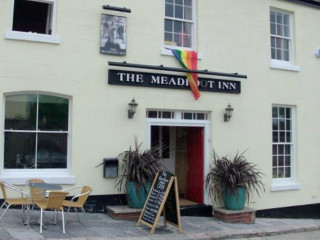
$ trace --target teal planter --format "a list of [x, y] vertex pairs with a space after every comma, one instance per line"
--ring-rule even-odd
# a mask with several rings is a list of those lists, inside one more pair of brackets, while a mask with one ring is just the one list
[[137, 194], [134, 184], [134, 182], [129, 182], [128, 187], [128, 191], [127, 196], [128, 206], [131, 208], [139, 208], [137, 209], [143, 208], [148, 195], [151, 187], [151, 183], [147, 183], [146, 190], [148, 191], [143, 191], [143, 189], [141, 189], [139, 194]]
[[246, 187], [242, 186], [240, 187], [238, 187], [238, 194], [236, 195], [232, 193], [230, 189], [225, 189], [224, 196], [224, 204], [226, 209], [231, 210], [241, 210], [244, 208], [246, 201], [246, 191], [247, 191]]

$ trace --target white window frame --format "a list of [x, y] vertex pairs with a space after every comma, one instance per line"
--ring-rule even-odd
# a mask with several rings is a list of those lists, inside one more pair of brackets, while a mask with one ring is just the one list
[[271, 25], [271, 21], [270, 17], [272, 12], [284, 14], [287, 14], [289, 17], [289, 27], [290, 37], [286, 37], [279, 35], [275, 35], [271, 34], [271, 28], [269, 26], [270, 33], [270, 52], [271, 50], [271, 37], [273, 37], [285, 39], [289, 40], [289, 61], [274, 59], [273, 60], [271, 54], [270, 57], [271, 59], [270, 64], [270, 68], [274, 69], [278, 69], [292, 71], [300, 71], [300, 67], [294, 64], [294, 60], [295, 56], [294, 51], [294, 37], [293, 39], [294, 33], [293, 14], [287, 11], [281, 10], [274, 8], [270, 8], [269, 15], [269, 25], [270, 26]]
[[166, 45], [164, 42], [164, 37], [162, 34], [162, 41], [163, 45], [161, 53], [164, 55], [172, 55], [171, 51], [166, 48], [170, 48], [187, 50], [191, 51], [196, 49], [196, 31], [197, 33], [196, 24], [196, 18], [197, 20], [196, 11], [197, 4], [196, 0], [192, 0], [192, 20], [187, 20], [170, 17], [166, 17], [165, 12], [165, 0], [163, 1], [164, 7], [164, 13], [163, 11], [164, 16], [163, 29], [163, 35], [165, 32], [164, 23], [166, 19], [173, 20], [179, 20], [179, 21], [192, 23], [192, 32], [191, 37], [192, 45], [190, 48], [178, 46], [170, 45]]
[[[57, 44], [60, 44], [60, 39], [56, 34], [56, 30], [57, 10], [57, 6], [58, 0], [26, 0], [29, 1], [41, 2], [51, 4], [53, 5], [51, 18], [52, 20], [52, 31], [50, 35], [48, 34], [43, 34], [28, 32], [23, 32], [10, 30], [5, 33], [5, 38], [7, 39], [20, 40], [28, 41], [41, 42]], [[14, 0], [12, 0], [12, 10], [11, 29], [13, 25], [14, 11]]]
[[[272, 145], [283, 144], [287, 143], [291, 145], [291, 173], [289, 178], [273, 178], [272, 180], [271, 191], [293, 190], [295, 190], [300, 189], [300, 185], [296, 180], [296, 138], [295, 133], [296, 129], [295, 125], [296, 117], [296, 107], [291, 105], [272, 105], [271, 113], [272, 115], [273, 109], [274, 107], [279, 108], [283, 107], [284, 108], [290, 108], [291, 110], [291, 141], [290, 143], [286, 142], [273, 142], [273, 138], [272, 141]], [[273, 157], [273, 153], [272, 151], [271, 164], [272, 169], [271, 173], [273, 176], [273, 163], [272, 165]], [[272, 119], [273, 122], [273, 116], [271, 119]], [[273, 129], [270, 130], [273, 131]], [[272, 150], [273, 152], [273, 147]]]
[[[62, 184], [75, 184], [75, 176], [71, 176], [70, 172], [71, 166], [71, 125], [72, 120], [71, 117], [72, 99], [71, 97], [59, 94], [55, 94], [44, 92], [16, 92], [4, 94], [3, 99], [3, 120], [5, 117], [5, 110], [6, 98], [7, 96], [23, 94], [29, 94], [46, 95], [65, 98], [69, 100], [68, 124], [67, 139], [67, 168], [61, 169], [4, 169], [3, 161], [0, 168], [0, 179], [9, 183], [14, 184], [21, 185], [25, 184], [28, 179], [36, 177], [43, 179], [51, 183]], [[4, 156], [4, 133], [2, 135], [2, 156]], [[6, 132], [5, 131], [4, 119], [3, 121], [2, 132]]]

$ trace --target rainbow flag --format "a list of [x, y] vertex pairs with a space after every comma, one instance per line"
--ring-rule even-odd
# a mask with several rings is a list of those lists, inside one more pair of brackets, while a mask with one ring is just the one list
[[[170, 49], [183, 68], [191, 70], [197, 70], [197, 52], [193, 51], [189, 51], [173, 49]], [[186, 75], [194, 97], [196, 100], [201, 96], [200, 92], [198, 88], [198, 74], [194, 73], [187, 73]]]

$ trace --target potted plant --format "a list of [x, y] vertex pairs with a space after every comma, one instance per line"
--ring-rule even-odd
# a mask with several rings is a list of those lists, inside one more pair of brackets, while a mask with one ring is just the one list
[[225, 208], [231, 210], [242, 210], [246, 202], [249, 202], [250, 195], [255, 191], [260, 197], [260, 193], [265, 190], [264, 185], [261, 180], [262, 173], [257, 169], [255, 164], [248, 162], [244, 155], [244, 152], [240, 154], [238, 153], [233, 157], [226, 155], [221, 158], [213, 151], [213, 161], [210, 167], [209, 172], [206, 176], [205, 181], [205, 186], [211, 198], [220, 203], [224, 203]]
[[119, 161], [122, 161], [121, 173], [119, 178], [116, 184], [116, 187], [120, 193], [125, 186], [127, 193], [128, 206], [132, 208], [141, 208], [143, 207], [151, 187], [151, 185], [156, 175], [160, 171], [165, 170], [162, 159], [159, 156], [157, 146], [150, 149], [142, 150], [141, 147], [142, 143], [138, 144], [137, 138], [135, 138], [135, 144], [133, 150], [130, 145], [129, 150], [121, 153], [118, 156]]

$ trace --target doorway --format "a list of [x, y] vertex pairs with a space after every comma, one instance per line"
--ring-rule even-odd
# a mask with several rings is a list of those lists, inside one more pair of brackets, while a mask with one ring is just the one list
[[163, 160], [167, 170], [177, 176], [178, 184], [178, 188], [180, 199], [180, 204], [185, 205], [202, 204], [204, 201], [203, 197], [204, 165], [204, 127], [200, 126], [173, 126], [151, 125], [151, 147], [158, 147], [159, 155]]

